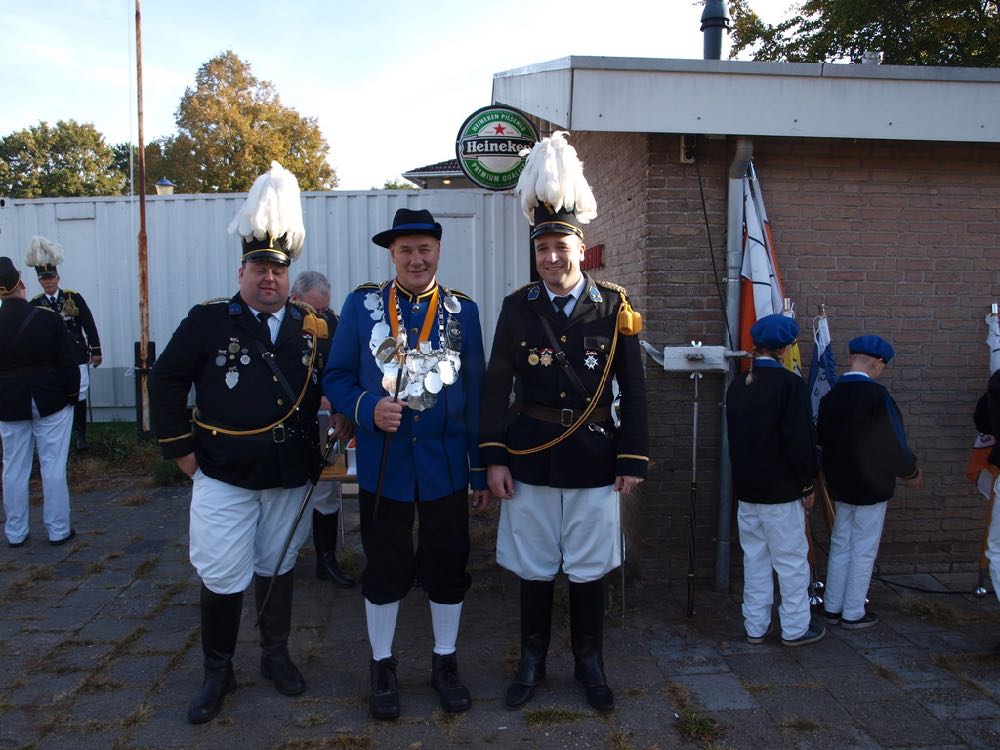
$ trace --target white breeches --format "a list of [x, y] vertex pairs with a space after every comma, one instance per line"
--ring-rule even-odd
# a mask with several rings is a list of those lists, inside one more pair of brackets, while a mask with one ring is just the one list
[[[244, 592], [254, 575], [271, 576], [300, 504], [309, 485], [288, 489], [251, 490], [234, 486], [206, 476], [199, 468], [194, 475], [190, 516], [190, 559], [206, 587], [219, 595]], [[303, 520], [298, 525], [278, 574], [284, 574], [294, 567], [299, 549], [310, 533], [309, 520]]]
[[997, 495], [1000, 491], [1000, 477], [999, 475], [993, 489], [994, 497], [986, 553], [989, 563], [990, 578], [996, 595], [1000, 601], [1000, 500], [997, 499]]
[[526, 580], [551, 580], [562, 569], [573, 583], [583, 583], [598, 580], [622, 563], [622, 547], [619, 496], [610, 485], [596, 488], [566, 489], [538, 486], [515, 482], [513, 498], [502, 501], [497, 543], [497, 563]]
[[835, 501], [836, 518], [831, 537], [825, 593], [825, 610], [832, 613], [840, 612], [844, 619], [855, 620], [864, 616], [866, 599], [882, 533], [887, 505], [887, 501], [870, 505], [854, 505]]
[[342, 486], [340, 481], [327, 480], [325, 481], [320, 481], [316, 486], [311, 499], [312, 508], [324, 515], [329, 515], [340, 511], [342, 504]]

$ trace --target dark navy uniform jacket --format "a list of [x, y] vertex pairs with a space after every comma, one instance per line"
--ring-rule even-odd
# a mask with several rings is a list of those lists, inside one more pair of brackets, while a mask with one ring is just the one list
[[58, 289], [54, 302], [50, 302], [44, 293], [36, 296], [30, 301], [32, 305], [49, 309], [60, 315], [75, 345], [78, 365], [88, 363], [91, 356], [101, 356], [101, 347], [97, 329], [93, 316], [86, 302], [80, 293], [69, 289]]
[[643, 365], [637, 335], [619, 335], [610, 375], [596, 408], [607, 409], [612, 401], [611, 375], [617, 379], [621, 395], [621, 427], [615, 431], [610, 418], [599, 421], [604, 433], [583, 426], [556, 447], [530, 455], [513, 455], [507, 449], [522, 450], [542, 445], [566, 431], [562, 425], [521, 414], [509, 404], [513, 382], [518, 400], [553, 409], [583, 410], [587, 403], [555, 360], [546, 366], [545, 350], [553, 348], [540, 320], [546, 318], [568, 359], [589, 394], [593, 396], [607, 362], [622, 300], [620, 287], [593, 280], [585, 274], [585, 287], [567, 321], [557, 314], [541, 281], [532, 283], [505, 297], [498, 322], [485, 382], [480, 432], [480, 457], [485, 465], [508, 465], [515, 480], [533, 485], [567, 488], [601, 487], [612, 484], [618, 475], [645, 477], [648, 465], [647, 408]]
[[847, 373], [840, 378], [831, 390], [820, 402], [817, 426], [822, 455], [822, 465], [833, 500], [855, 505], [869, 505], [888, 500], [893, 496], [897, 477], [910, 480], [918, 474], [915, 456], [908, 446], [900, 411], [884, 386], [862, 374]]
[[[320, 395], [317, 375], [323, 368], [321, 347], [304, 326], [319, 319], [293, 303], [286, 303], [284, 317], [273, 347], [267, 327], [258, 322], [239, 294], [230, 299], [197, 305], [190, 310], [155, 363], [149, 382], [152, 425], [165, 458], [177, 458], [193, 451], [205, 475], [246, 489], [297, 488], [316, 476], [319, 467], [317, 415]], [[288, 416], [294, 404], [265, 361], [257, 343], [270, 353], [295, 397], [302, 396], [297, 412]], [[194, 424], [187, 409], [188, 393], [194, 384], [196, 407]], [[264, 432], [250, 436], [229, 434], [269, 428]]]
[[[419, 412], [404, 407], [400, 428], [392, 437], [382, 493], [385, 498], [404, 502], [437, 500], [467, 488], [486, 489], [485, 471], [478, 458], [478, 424], [481, 386], [485, 366], [478, 306], [467, 296], [451, 290], [461, 303], [461, 311], [455, 315], [461, 327], [461, 367], [457, 381], [438, 392], [435, 407]], [[390, 282], [380, 284], [361, 284], [345, 300], [323, 380], [324, 390], [335, 410], [356, 421], [356, 447], [359, 487], [369, 492], [376, 492], [385, 434], [373, 424], [376, 403], [389, 393], [382, 387], [382, 374], [369, 347], [371, 332], [377, 322], [365, 306], [367, 294], [380, 294], [387, 324], [392, 313], [389, 301]], [[416, 347], [433, 289], [417, 296], [396, 285], [399, 305], [411, 348]], [[428, 336], [434, 350], [439, 348], [439, 332], [436, 323]]]
[[35, 401], [40, 416], [48, 416], [77, 401], [80, 384], [80, 373], [73, 341], [59, 317], [46, 310], [36, 310], [25, 299], [7, 298], [0, 308], [0, 421], [20, 421], [32, 419], [31, 401]]
[[808, 391], [802, 378], [771, 359], [756, 359], [753, 368], [753, 382], [748, 386], [745, 373], [738, 375], [726, 394], [726, 410], [735, 499], [746, 502], [774, 504], [795, 501], [812, 492], [817, 471], [816, 442]]

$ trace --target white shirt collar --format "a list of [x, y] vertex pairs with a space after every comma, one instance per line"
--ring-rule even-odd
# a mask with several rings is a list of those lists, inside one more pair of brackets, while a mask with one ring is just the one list
[[[581, 295], [586, 283], [586, 278], [581, 274], [580, 280], [568, 294], [570, 296], [577, 300]], [[543, 285], [551, 301], [558, 296], [568, 296], [566, 295], [559, 295], [551, 291], [543, 281]]]

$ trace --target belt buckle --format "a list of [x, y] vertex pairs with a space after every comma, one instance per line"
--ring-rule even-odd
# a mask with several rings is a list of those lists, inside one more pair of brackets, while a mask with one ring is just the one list
[[560, 425], [564, 427], [570, 427], [573, 423], [573, 415], [574, 413], [572, 409], [565, 408], [561, 410], [560, 419]]
[[274, 443], [281, 443], [285, 442], [286, 434], [285, 428], [283, 424], [280, 424], [272, 428], [272, 437]]

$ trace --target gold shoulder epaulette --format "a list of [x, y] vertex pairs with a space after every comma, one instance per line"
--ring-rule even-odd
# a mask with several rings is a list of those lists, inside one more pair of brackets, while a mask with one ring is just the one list
[[511, 294], [516, 294], [520, 292], [524, 291], [540, 282], [532, 281], [514, 290]]
[[314, 315], [318, 315], [314, 307], [302, 300], [289, 300], [291, 303], [308, 314]]
[[600, 286], [618, 292], [625, 300], [629, 297], [625, 288], [617, 284], [611, 282], [600, 280], [595, 280], [595, 283]]
[[76, 290], [64, 288], [62, 291], [65, 294], [79, 294]]
[[354, 289], [355, 292], [360, 291], [366, 290], [381, 289], [381, 285], [374, 282], [366, 282], [359, 285]]
[[34, 301], [39, 299], [43, 297], [44, 295], [43, 293], [39, 293], [33, 297], [31, 301]]
[[54, 314], [56, 312], [47, 306], [36, 306], [36, 309], [40, 309]]
[[203, 306], [224, 302], [228, 302], [230, 298], [226, 297], [217, 297], [208, 299], [200, 303]]

